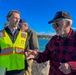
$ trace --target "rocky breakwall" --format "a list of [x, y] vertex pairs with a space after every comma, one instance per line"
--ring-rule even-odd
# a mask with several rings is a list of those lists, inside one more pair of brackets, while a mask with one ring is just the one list
[[48, 75], [49, 71], [49, 61], [42, 63], [37, 63], [35, 60], [32, 65], [32, 75]]

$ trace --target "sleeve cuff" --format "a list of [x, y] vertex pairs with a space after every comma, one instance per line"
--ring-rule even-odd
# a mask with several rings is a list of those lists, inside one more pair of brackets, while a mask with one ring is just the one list
[[76, 62], [68, 62], [70, 66], [72, 71], [76, 72]]

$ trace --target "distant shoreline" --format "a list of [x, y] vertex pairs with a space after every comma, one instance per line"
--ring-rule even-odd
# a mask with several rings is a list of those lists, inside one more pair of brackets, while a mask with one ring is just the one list
[[37, 39], [49, 40], [51, 38], [39, 38]]
[[38, 33], [37, 37], [43, 39], [48, 39], [52, 38], [52, 35], [39, 35]]

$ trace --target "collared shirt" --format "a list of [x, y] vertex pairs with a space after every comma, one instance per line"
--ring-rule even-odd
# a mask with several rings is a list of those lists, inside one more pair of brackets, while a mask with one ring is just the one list
[[17, 29], [19, 27], [11, 28], [9, 25], [8, 27], [13, 35], [14, 33]]
[[66, 75], [75, 75], [76, 75], [76, 32], [71, 29], [70, 30], [70, 31], [68, 35], [68, 37], [66, 37], [63, 41], [63, 38], [59, 36], [56, 35], [51, 38], [53, 39], [50, 39], [50, 40], [47, 44], [45, 49], [44, 52], [39, 52], [39, 53], [35, 60], [39, 63], [44, 62], [50, 60], [50, 66], [49, 75], [65, 75], [64, 73], [59, 70], [60, 63], [67, 63], [65, 62], [69, 63], [72, 69], [72, 72]]

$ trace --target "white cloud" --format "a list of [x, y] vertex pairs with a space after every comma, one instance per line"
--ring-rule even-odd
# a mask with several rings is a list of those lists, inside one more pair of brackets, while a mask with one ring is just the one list
[[55, 35], [57, 33], [53, 32], [37, 32], [37, 34], [42, 35]]

